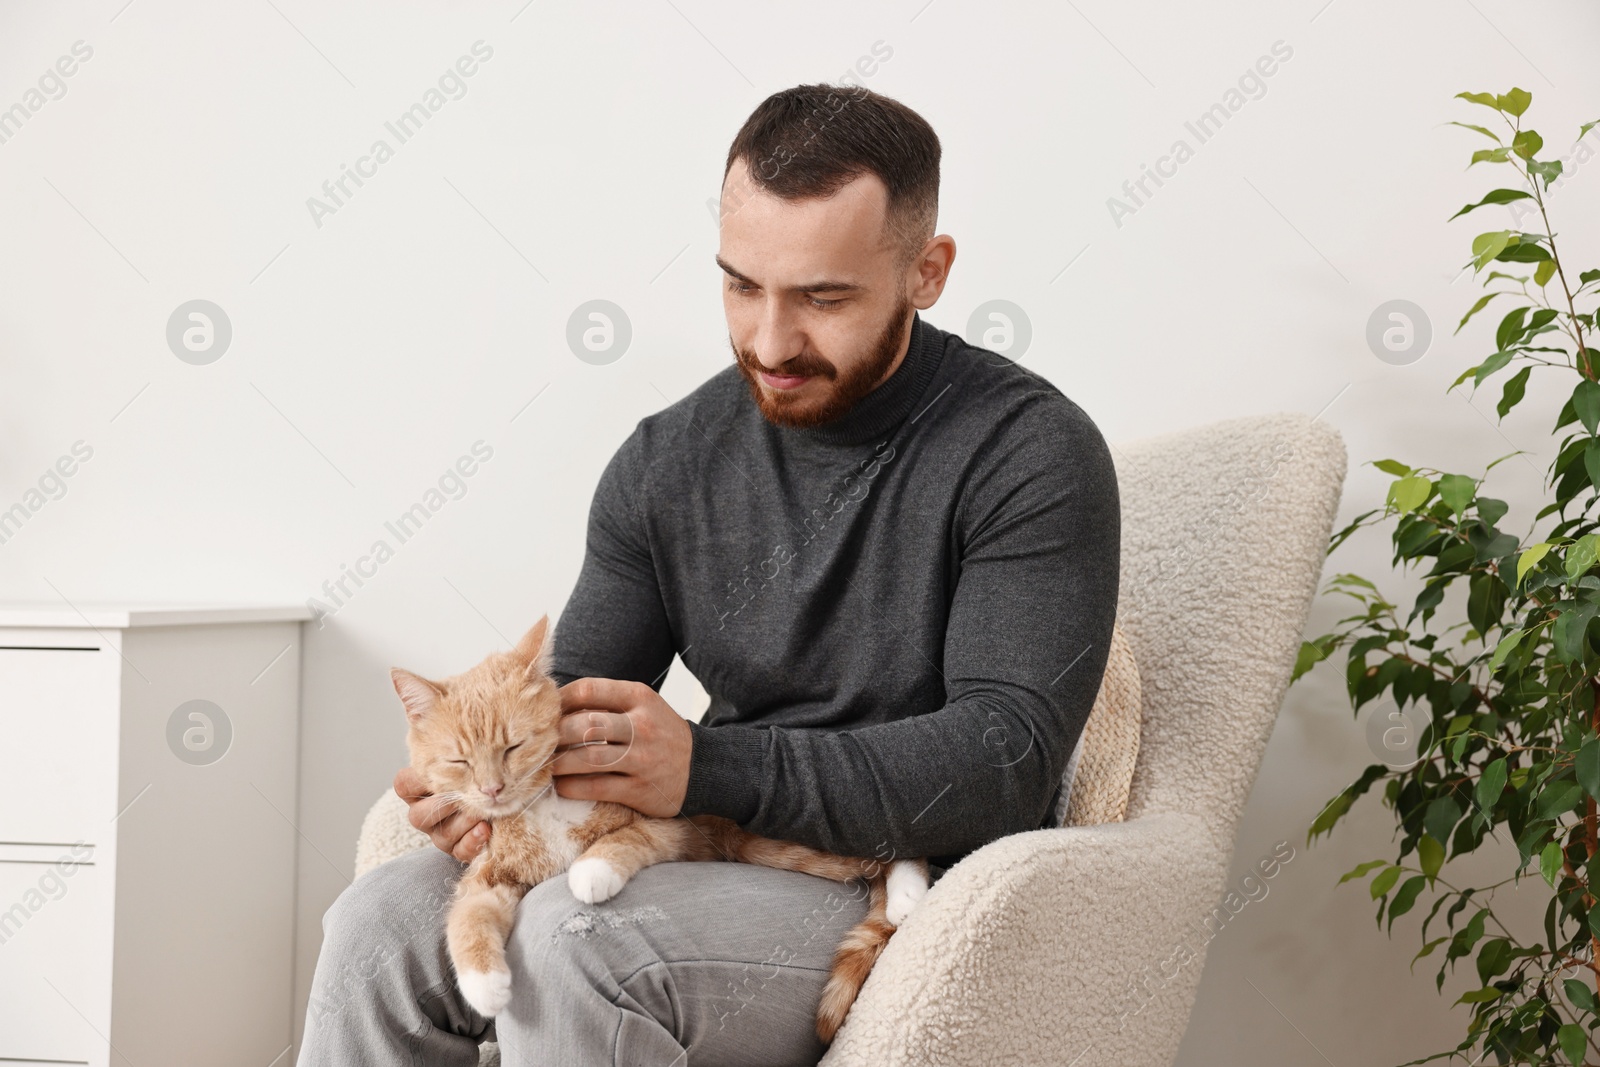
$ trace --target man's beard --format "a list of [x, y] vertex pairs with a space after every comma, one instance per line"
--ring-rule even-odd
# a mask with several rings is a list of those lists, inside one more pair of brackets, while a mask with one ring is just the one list
[[[902, 296], [866, 357], [842, 373], [824, 359], [806, 352], [770, 370], [762, 366], [754, 353], [740, 350], [730, 339], [737, 367], [747, 383], [762, 415], [776, 425], [797, 428], [818, 426], [839, 419], [876, 387], [900, 352], [904, 327], [912, 306], [909, 298]], [[819, 404], [811, 396], [802, 401], [785, 391], [773, 390], [761, 383], [759, 375], [764, 371], [778, 376], [797, 375], [820, 378], [832, 381], [831, 390]], [[804, 384], [797, 389], [815, 388]]]

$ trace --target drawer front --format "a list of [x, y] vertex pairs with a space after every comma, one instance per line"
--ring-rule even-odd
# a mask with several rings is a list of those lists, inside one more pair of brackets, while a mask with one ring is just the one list
[[98, 1034], [109, 1034], [111, 942], [108, 870], [94, 863], [92, 849], [60, 849], [51, 859], [32, 861], [0, 860], [0, 1014], [0, 1063], [41, 1061], [99, 1064], [106, 1062], [106, 1045]]
[[94, 845], [109, 840], [116, 811], [119, 656], [90, 630], [69, 643], [100, 648], [90, 650], [12, 646], [19, 641], [0, 629], [0, 764], [0, 842], [43, 843], [69, 845], [81, 841]]

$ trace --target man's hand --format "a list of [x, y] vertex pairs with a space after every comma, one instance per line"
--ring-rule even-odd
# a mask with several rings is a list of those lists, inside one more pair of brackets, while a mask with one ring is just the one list
[[692, 742], [691, 726], [651, 688], [643, 683], [582, 677], [561, 688], [563, 715], [557, 756], [552, 765], [556, 793], [562, 797], [618, 802], [652, 817], [674, 817], [680, 812], [687, 790]]
[[459, 811], [456, 802], [441, 803], [432, 798], [422, 778], [408, 765], [397, 772], [393, 784], [395, 791], [409, 806], [408, 820], [418, 830], [428, 834], [434, 845], [461, 862], [469, 862], [479, 854], [488, 842], [491, 828], [488, 822], [475, 819]]

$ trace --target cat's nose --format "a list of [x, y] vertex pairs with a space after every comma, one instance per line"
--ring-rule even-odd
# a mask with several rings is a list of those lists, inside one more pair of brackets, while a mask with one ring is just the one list
[[502, 784], [497, 783], [492, 785], [480, 785], [480, 791], [491, 800], [496, 800], [503, 787]]

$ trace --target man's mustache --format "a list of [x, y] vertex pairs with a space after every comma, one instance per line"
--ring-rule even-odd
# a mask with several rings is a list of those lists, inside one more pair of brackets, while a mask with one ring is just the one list
[[775, 369], [767, 369], [753, 354], [741, 351], [738, 357], [751, 372], [771, 374], [777, 376], [802, 376], [807, 377], [822, 376], [830, 379], [836, 376], [836, 370], [832, 365], [819, 357], [799, 356], [786, 362]]

